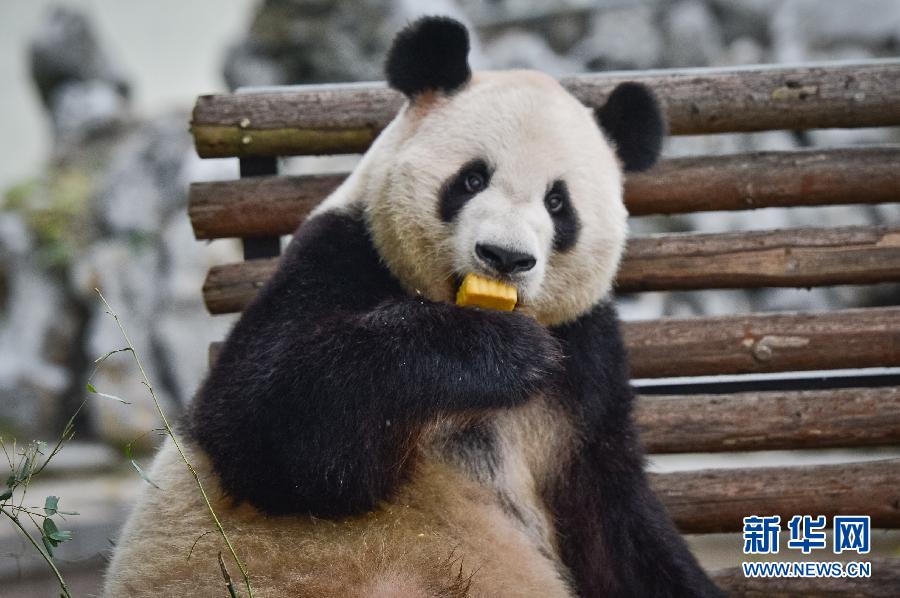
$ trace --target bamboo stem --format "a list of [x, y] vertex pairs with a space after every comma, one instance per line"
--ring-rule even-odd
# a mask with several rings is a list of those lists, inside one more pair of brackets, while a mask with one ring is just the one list
[[95, 289], [105, 306], [109, 315], [114, 319], [128, 346], [141, 375], [143, 384], [148, 390], [163, 424], [166, 432], [170, 437], [182, 460], [195, 481], [217, 530], [225, 543], [232, 557], [239, 568], [247, 590], [249, 598], [253, 598], [254, 595], [250, 578], [245, 566], [239, 557], [218, 516], [213, 506], [198, 474], [186, 455], [179, 441], [173, 431], [152, 386], [137, 352], [118, 315], [112, 308], [99, 289]]

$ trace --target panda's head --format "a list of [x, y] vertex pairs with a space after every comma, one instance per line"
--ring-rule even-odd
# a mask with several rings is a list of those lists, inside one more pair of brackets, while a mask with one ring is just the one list
[[622, 171], [645, 169], [656, 162], [665, 126], [657, 103], [649, 89], [630, 82], [615, 88], [603, 108], [595, 111], [584, 106], [548, 75], [529, 71], [471, 73], [467, 60], [469, 46], [466, 28], [449, 18], [425, 17], [398, 33], [385, 66], [389, 85], [407, 95], [408, 103], [375, 143], [353, 177], [364, 189], [367, 218], [377, 249], [393, 273], [409, 290], [438, 301], [452, 301], [461, 278], [470, 271], [517, 286], [520, 308], [548, 326], [576, 319], [609, 293], [627, 235], [626, 212], [622, 199]]

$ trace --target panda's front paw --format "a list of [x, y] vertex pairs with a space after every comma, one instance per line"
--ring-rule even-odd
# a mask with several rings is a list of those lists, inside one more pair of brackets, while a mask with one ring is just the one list
[[562, 352], [559, 342], [546, 328], [530, 317], [515, 313], [496, 314], [497, 318], [502, 320], [498, 354], [499, 360], [498, 366], [515, 402], [525, 401], [537, 392], [547, 389], [562, 370]]

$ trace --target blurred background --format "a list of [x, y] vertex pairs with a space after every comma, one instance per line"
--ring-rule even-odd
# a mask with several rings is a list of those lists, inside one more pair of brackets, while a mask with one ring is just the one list
[[[225, 240], [204, 245], [194, 240], [185, 209], [189, 181], [237, 178], [237, 160], [198, 160], [187, 128], [196, 95], [248, 86], [380, 79], [383, 56], [396, 29], [419, 14], [450, 14], [467, 22], [476, 34], [472, 62], [479, 68], [529, 67], [559, 75], [590, 71], [877, 58], [900, 55], [900, 3], [896, 0], [558, 0], [549, 3], [532, 0], [158, 0], [152, 3], [115, 0], [1, 0], [0, 5], [0, 209], [0, 434], [4, 441], [54, 440], [85, 397], [88, 379], [100, 390], [132, 401], [128, 406], [92, 395], [76, 423], [76, 436], [36, 483], [35, 496], [59, 495], [63, 506], [81, 513], [69, 522], [75, 538], [58, 548], [58, 563], [77, 596], [97, 594], [108, 551], [142, 482], [122, 452], [132, 442], [143, 464], [157, 439], [157, 416], [127, 355], [110, 361], [92, 377], [94, 359], [124, 344], [93, 290], [98, 286], [122, 317], [168, 412], [177, 417], [206, 372], [208, 343], [223, 338], [233, 318], [206, 314], [199, 291], [208, 266], [241, 259], [238, 245]], [[619, 300], [624, 318], [899, 304], [900, 286], [644, 294]], [[639, 219], [637, 233], [701, 229], [707, 232], [814, 225], [845, 225], [900, 221], [897, 204], [708, 214]], [[667, 156], [900, 141], [897, 129], [862, 129], [686, 137], [667, 141]], [[0, 596], [57, 596], [46, 566], [12, 527], [0, 522]], [[861, 451], [816, 451], [815, 455], [774, 453], [658, 459], [650, 465], [657, 470], [775, 462], [877, 458], [894, 453], [872, 449]], [[707, 566], [726, 566], [740, 561], [740, 542], [732, 536], [695, 541]], [[340, 171], [352, 166], [356, 157], [285, 159], [282, 172]], [[879, 531], [875, 550], [891, 554], [900, 548], [898, 535]]]

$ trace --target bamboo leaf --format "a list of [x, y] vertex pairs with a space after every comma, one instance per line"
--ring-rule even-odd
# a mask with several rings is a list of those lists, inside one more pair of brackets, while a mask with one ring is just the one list
[[98, 396], [114, 400], [124, 404], [131, 404], [130, 402], [123, 399], [114, 395], [97, 391], [95, 387], [91, 383], [87, 383], [87, 391]]
[[59, 530], [54, 521], [49, 518], [45, 518], [42, 525], [44, 535], [54, 546], [59, 543], [67, 541], [72, 539], [72, 532]]
[[51, 516], [57, 513], [58, 509], [57, 510], [59, 499], [59, 497], [55, 496], [47, 496], [45, 500], [44, 510], [47, 515]]
[[134, 459], [131, 459], [130, 462], [140, 477], [155, 488], [160, 490], [160, 488], [157, 484], [153, 482], [147, 474]]

